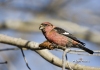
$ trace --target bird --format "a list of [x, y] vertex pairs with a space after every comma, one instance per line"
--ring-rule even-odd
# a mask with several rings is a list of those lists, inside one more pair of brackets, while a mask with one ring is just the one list
[[91, 50], [86, 47], [85, 48], [85, 43], [84, 43], [79, 40], [74, 36], [70, 33], [62, 28], [54, 26], [52, 23], [48, 22], [44, 22], [40, 24], [39, 28], [42, 32], [46, 39], [51, 43], [55, 45], [62, 46], [68, 48], [72, 48], [70, 47], [82, 49], [83, 50], [90, 54], [93, 54], [95, 52]]

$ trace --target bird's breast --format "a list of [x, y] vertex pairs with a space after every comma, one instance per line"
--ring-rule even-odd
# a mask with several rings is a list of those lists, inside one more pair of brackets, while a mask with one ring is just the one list
[[54, 43], [58, 45], [65, 46], [66, 46], [67, 42], [68, 42], [67, 37], [64, 36], [57, 33], [50, 33], [46, 35], [47, 40]]

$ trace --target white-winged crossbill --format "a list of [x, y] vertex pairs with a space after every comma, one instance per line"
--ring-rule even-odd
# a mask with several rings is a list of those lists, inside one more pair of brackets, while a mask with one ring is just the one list
[[52, 24], [48, 22], [45, 22], [41, 24], [39, 28], [42, 32], [45, 37], [50, 43], [55, 44], [60, 46], [69, 47], [79, 48], [91, 54], [95, 53], [91, 50], [85, 47], [85, 43], [84, 43], [80, 41], [75, 37], [71, 34], [63, 29], [59, 27], [57, 27]]

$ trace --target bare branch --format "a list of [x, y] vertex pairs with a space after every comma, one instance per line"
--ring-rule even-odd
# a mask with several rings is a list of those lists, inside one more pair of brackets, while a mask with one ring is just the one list
[[[62, 60], [52, 54], [47, 50], [37, 50], [35, 49], [40, 49], [39, 44], [35, 42], [30, 42], [26, 40], [24, 40], [20, 38], [15, 38], [0, 34], [0, 42], [3, 43], [16, 46], [16, 47], [19, 46], [19, 48], [26, 48], [36, 52], [42, 57], [49, 62], [57, 66], [62, 67]], [[86, 66], [72, 63], [70, 62], [66, 62], [65, 65], [68, 70], [69, 66], [68, 67], [67, 63], [71, 66], [73, 70], [100, 70], [100, 68]]]
[[[84, 53], [85, 51], [82, 50], [70, 50], [69, 48], [68, 50], [70, 50], [70, 52], [67, 52], [71, 54], [77, 54], [77, 55], [86, 55], [86, 56], [100, 56], [100, 54], [97, 54], [100, 53], [100, 51], [99, 50], [93, 50], [95, 54], [93, 54], [91, 55], [91, 54], [86, 53], [86, 54]], [[6, 49], [0, 49], [0, 51], [20, 50], [19, 48], [6, 48]], [[61, 48], [61, 47], [58, 46], [58, 47], [55, 47], [56, 48], [64, 50], [65, 48], [64, 47]], [[22, 48], [23, 50], [29, 50], [27, 48]], [[50, 49], [45, 47], [45, 48], [44, 47], [40, 49]], [[39, 50], [41, 50], [39, 49]]]
[[[100, 56], [100, 51], [98, 50], [93, 50], [94, 52], [94, 54], [90, 54], [86, 53], [87, 54], [81, 52], [86, 52], [82, 50], [70, 50], [70, 52], [68, 53], [73, 54], [81, 55], [92, 56]], [[80, 52], [80, 53], [79, 54], [79, 52]]]
[[65, 70], [65, 59], [66, 53], [67, 52], [63, 51], [62, 60], [62, 70]]
[[31, 69], [28, 64], [27, 59], [26, 59], [22, 48], [21, 47], [21, 52], [23, 56], [25, 62], [28, 69], [31, 70]]
[[25, 40], [24, 40], [20, 38], [15, 38], [4, 35], [0, 34], [0, 42], [3, 43], [12, 45], [17, 46], [20, 48], [25, 48], [30, 49], [33, 50], [31, 49], [37, 50], [41, 49], [43, 48], [39, 47], [39, 44], [35, 42], [30, 41], [32, 42]]
[[19, 50], [19, 48], [7, 48], [5, 49], [0, 49], [0, 51], [4, 51], [15, 50]]
[[0, 62], [0, 64], [7, 64], [7, 61], [3, 62]]
[[[63, 65], [62, 63], [62, 70], [65, 70], [65, 62], [69, 61], [68, 60], [67, 55], [68, 52], [70, 52], [70, 49], [65, 49], [63, 52], [62, 61]], [[69, 67], [70, 70], [73, 70], [69, 64], [67, 63]], [[66, 58], [67, 61], [65, 61], [65, 56]]]

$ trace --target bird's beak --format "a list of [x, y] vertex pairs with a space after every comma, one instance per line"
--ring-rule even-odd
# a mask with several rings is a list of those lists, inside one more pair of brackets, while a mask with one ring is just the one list
[[39, 28], [40, 30], [44, 29], [44, 26], [42, 25], [41, 24]]

